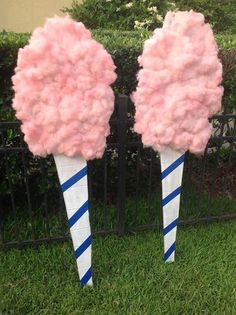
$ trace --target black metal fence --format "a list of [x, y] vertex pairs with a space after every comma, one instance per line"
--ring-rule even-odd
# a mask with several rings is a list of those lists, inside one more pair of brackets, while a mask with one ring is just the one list
[[[160, 228], [162, 224], [161, 209], [161, 188], [159, 155], [152, 150], [143, 147], [140, 138], [133, 130], [133, 106], [127, 96], [121, 95], [116, 100], [115, 111], [111, 120], [111, 134], [108, 139], [108, 145], [102, 160], [89, 161], [89, 185], [90, 215], [93, 234], [101, 234], [116, 233], [123, 234], [128, 231]], [[0, 122], [0, 247], [18, 246], [63, 240], [69, 237], [66, 214], [55, 167], [52, 157], [44, 159], [40, 158], [34, 158], [27, 148], [20, 130], [19, 122]], [[209, 142], [203, 157], [196, 157], [190, 154], [186, 156], [180, 212], [181, 224], [192, 224], [236, 218], [236, 115], [225, 115], [213, 116], [214, 133]]]

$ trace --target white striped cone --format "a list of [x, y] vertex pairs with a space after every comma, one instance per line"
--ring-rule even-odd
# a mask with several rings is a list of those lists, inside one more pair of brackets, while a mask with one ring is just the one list
[[80, 280], [82, 286], [87, 285], [92, 286], [91, 252], [91, 232], [89, 218], [89, 216], [87, 174], [87, 161], [80, 157], [69, 158], [63, 155], [54, 155], [54, 157], [66, 207], [67, 213], [75, 254]]
[[164, 248], [164, 262], [173, 262], [175, 259], [176, 236], [177, 230], [177, 226], [179, 219], [179, 211], [181, 190], [183, 169], [184, 163], [184, 158], [185, 154], [182, 152], [176, 151], [169, 148], [160, 153], [161, 164], [162, 194], [163, 221]]

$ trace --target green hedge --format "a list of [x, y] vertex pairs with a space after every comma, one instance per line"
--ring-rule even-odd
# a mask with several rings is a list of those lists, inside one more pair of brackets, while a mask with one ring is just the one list
[[[143, 42], [151, 35], [148, 31], [118, 31], [94, 30], [93, 33], [94, 37], [103, 44], [112, 55], [117, 68], [118, 78], [114, 85], [114, 90], [118, 93], [130, 94], [135, 89], [136, 83], [136, 75], [138, 68], [137, 57], [142, 51]], [[13, 94], [11, 87], [12, 86], [11, 79], [15, 68], [18, 49], [27, 44], [30, 34], [21, 34], [2, 32], [0, 34], [0, 98], [1, 120], [9, 120], [14, 119], [14, 114], [10, 106]], [[224, 78], [225, 94], [224, 101], [225, 109], [227, 103], [227, 109], [231, 110], [236, 107], [236, 36], [230, 35], [225, 36], [221, 35], [215, 36], [221, 49], [220, 56], [224, 66]]]
[[14, 72], [14, 69], [16, 65], [17, 53], [19, 48], [23, 47], [27, 44], [30, 34], [19, 34], [11, 32], [4, 32], [4, 31], [0, 33], [0, 106], [1, 110], [0, 111], [1, 115], [0, 120], [12, 120], [14, 117], [13, 111], [12, 111], [10, 106], [11, 104], [13, 93], [12, 88], [11, 78]]

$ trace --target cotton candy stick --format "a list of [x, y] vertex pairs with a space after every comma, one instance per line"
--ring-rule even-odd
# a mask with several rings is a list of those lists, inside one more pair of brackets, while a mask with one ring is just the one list
[[32, 153], [36, 156], [45, 157], [51, 153], [54, 157], [63, 193], [77, 262], [79, 275], [82, 285], [92, 285], [91, 262], [91, 234], [89, 221], [86, 161], [102, 157], [106, 146], [106, 138], [110, 132], [109, 120], [114, 109], [114, 95], [111, 85], [116, 80], [115, 66], [111, 56], [100, 43], [93, 39], [91, 32], [80, 22], [73, 21], [69, 16], [63, 17], [48, 18], [44, 26], [36, 29], [32, 34], [28, 45], [19, 50], [15, 74], [12, 78], [14, 93], [13, 107], [16, 111], [16, 117], [22, 122], [21, 129], [24, 135], [24, 139]]
[[91, 251], [91, 243], [92, 241], [89, 217], [88, 192], [87, 177], [87, 164], [86, 160], [80, 157], [67, 157], [63, 155], [54, 155], [54, 159], [56, 164], [59, 179], [64, 198], [73, 245], [77, 264], [80, 281], [82, 286], [87, 285], [92, 287]]
[[136, 109], [134, 130], [141, 135], [143, 144], [159, 152], [161, 159], [163, 198], [164, 254], [164, 261], [174, 261], [175, 257], [176, 236], [179, 211], [184, 155], [187, 151], [198, 155], [203, 153], [210, 137], [212, 129], [209, 119], [221, 109], [221, 102], [224, 88], [220, 85], [222, 80], [222, 66], [218, 56], [218, 50], [211, 27], [206, 23], [203, 14], [192, 11], [168, 12], [165, 17], [162, 28], [156, 29], [153, 33], [152, 37], [145, 42], [143, 52], [138, 60], [141, 68], [138, 74], [138, 87], [132, 96]]
[[164, 250], [164, 262], [174, 262], [175, 260], [176, 237], [178, 221], [179, 221], [179, 213], [181, 190], [182, 178], [184, 162], [185, 153], [177, 151], [170, 148], [166, 148], [163, 152], [160, 153], [161, 163], [162, 195], [163, 219]]

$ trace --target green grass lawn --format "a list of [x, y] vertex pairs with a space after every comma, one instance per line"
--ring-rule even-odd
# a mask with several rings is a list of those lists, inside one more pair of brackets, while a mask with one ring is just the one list
[[116, 236], [102, 237], [95, 237], [93, 245], [93, 255], [94, 287], [82, 289], [79, 283], [71, 242], [42, 246], [37, 249], [29, 248], [18, 250], [14, 249], [0, 252], [0, 306], [1, 314], [51, 314], [64, 315], [71, 314], [96, 314], [100, 315], [125, 314], [161, 314], [180, 315], [207, 314], [232, 315], [236, 314], [236, 222], [214, 224], [200, 227], [180, 228], [178, 232], [176, 263], [172, 264], [164, 264], [162, 260], [162, 236], [157, 232], [146, 232], [128, 235], [121, 238]]

